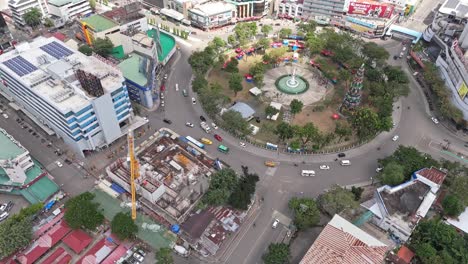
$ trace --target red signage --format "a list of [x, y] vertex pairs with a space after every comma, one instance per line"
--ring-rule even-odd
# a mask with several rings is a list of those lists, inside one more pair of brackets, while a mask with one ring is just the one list
[[353, 1], [355, 2], [350, 2], [348, 10], [348, 14], [367, 16], [369, 17], [390, 18], [392, 15], [394, 10], [394, 6], [390, 5], [383, 4], [376, 2], [359, 2]]

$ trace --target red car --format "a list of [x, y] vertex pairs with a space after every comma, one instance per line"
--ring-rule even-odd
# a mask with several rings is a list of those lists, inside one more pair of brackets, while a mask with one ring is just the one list
[[217, 140], [221, 142], [222, 141], [222, 137], [217, 134], [214, 134], [214, 138]]
[[165, 85], [163, 84], [160, 89], [162, 93], [163, 92], [165, 91]]

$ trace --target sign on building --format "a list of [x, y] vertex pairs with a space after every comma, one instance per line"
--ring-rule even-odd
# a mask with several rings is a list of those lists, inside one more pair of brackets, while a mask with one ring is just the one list
[[370, 2], [352, 1], [349, 5], [348, 10], [348, 14], [356, 15], [360, 15], [369, 17], [380, 18], [390, 18], [392, 15], [394, 11], [394, 6], [380, 3], [376, 2]]

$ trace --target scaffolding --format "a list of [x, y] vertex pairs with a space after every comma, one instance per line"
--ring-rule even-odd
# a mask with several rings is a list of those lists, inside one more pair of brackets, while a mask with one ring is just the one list
[[101, 83], [100, 79], [96, 76], [90, 73], [88, 73], [80, 69], [76, 70], [75, 75], [78, 80], [79, 81], [81, 86], [86, 92], [92, 96], [97, 97], [104, 95], [104, 90]]

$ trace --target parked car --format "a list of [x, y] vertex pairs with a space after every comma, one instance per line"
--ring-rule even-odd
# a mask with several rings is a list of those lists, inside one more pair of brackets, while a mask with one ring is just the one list
[[215, 130], [219, 128], [218, 127], [215, 123], [211, 123], [212, 126]]
[[320, 165], [320, 169], [323, 170], [328, 170], [331, 168], [329, 166], [325, 165]]
[[165, 74], [163, 78], [165, 79], [163, 80], [167, 80], [168, 78], [168, 74]]
[[439, 122], [437, 118], [433, 117], [431, 117], [431, 120], [436, 124], [440, 123]]
[[10, 117], [8, 115], [4, 113], [3, 116], [6, 120], [7, 119]]
[[182, 93], [184, 97], [187, 97], [188, 95], [187, 91], [184, 89], [183, 89]]
[[344, 157], [347, 155], [344, 153], [339, 153], [338, 156], [340, 158]]
[[59, 161], [57, 161], [55, 162], [58, 167], [63, 167], [63, 164]]
[[279, 220], [277, 219], [275, 219], [272, 225], [273, 230], [274, 229], [277, 228], [278, 224], [279, 224]]
[[188, 122], [186, 122], [186, 126], [193, 128], [194, 126], [192, 123]]
[[206, 122], [206, 118], [204, 116], [200, 116], [200, 120], [203, 122]]
[[240, 144], [240, 146], [245, 148], [246, 147], [246, 143], [242, 142], [238, 143]]
[[399, 138], [398, 134], [397, 136], [396, 134], [392, 139], [392, 141], [397, 141]]
[[275, 167], [276, 165], [277, 164], [273, 161], [265, 161], [265, 166], [270, 167]]
[[376, 172], [380, 172], [384, 169], [382, 167], [378, 167], [377, 169], [376, 167]]
[[220, 135], [216, 134], [214, 134], [214, 138], [220, 142], [222, 142], [222, 137]]
[[136, 252], [133, 254], [133, 257], [139, 261], [140, 263], [143, 262], [144, 259], [145, 258]]
[[9, 216], [8, 212], [3, 212], [0, 216], [0, 222], [4, 220]]
[[164, 122], [168, 124], [172, 124], [172, 121], [168, 119], [163, 119], [163, 123]]
[[196, 104], [196, 100], [193, 96], [192, 99], [192, 104]]

